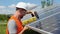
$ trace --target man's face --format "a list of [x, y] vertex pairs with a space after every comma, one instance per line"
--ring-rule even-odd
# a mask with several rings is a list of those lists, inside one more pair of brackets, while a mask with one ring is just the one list
[[25, 9], [21, 9], [17, 12], [19, 12], [19, 16], [22, 18], [23, 18], [24, 14], [25, 16], [27, 11]]

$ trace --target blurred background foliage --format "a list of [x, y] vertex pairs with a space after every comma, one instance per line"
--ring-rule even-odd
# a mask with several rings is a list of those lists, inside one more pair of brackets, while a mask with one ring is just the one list
[[0, 21], [7, 21], [9, 19], [10, 15], [8, 15], [0, 14]]

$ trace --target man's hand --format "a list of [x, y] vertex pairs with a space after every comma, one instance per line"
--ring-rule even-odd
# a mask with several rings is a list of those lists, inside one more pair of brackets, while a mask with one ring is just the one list
[[24, 28], [19, 34], [23, 34], [24, 31], [28, 29], [28, 27], [26, 25]]
[[29, 10], [25, 13], [27, 14], [31, 14], [33, 18], [35, 16], [34, 11]]
[[26, 30], [29, 28], [26, 26], [23, 28]]
[[32, 14], [33, 12], [34, 11], [29, 10], [25, 13], [28, 14]]

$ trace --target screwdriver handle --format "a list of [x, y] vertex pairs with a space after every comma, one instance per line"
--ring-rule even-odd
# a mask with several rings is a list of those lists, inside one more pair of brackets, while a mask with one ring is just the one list
[[34, 13], [37, 18], [38, 20], [39, 18], [38, 13], [35, 11]]

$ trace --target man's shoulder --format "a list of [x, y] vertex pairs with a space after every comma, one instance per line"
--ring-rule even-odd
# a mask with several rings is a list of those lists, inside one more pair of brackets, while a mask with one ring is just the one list
[[8, 22], [15, 22], [15, 20], [11, 19], [13, 20], [9, 20]]
[[8, 23], [9, 27], [11, 25], [16, 25], [15, 20], [11, 19], [13, 20], [9, 20]]

